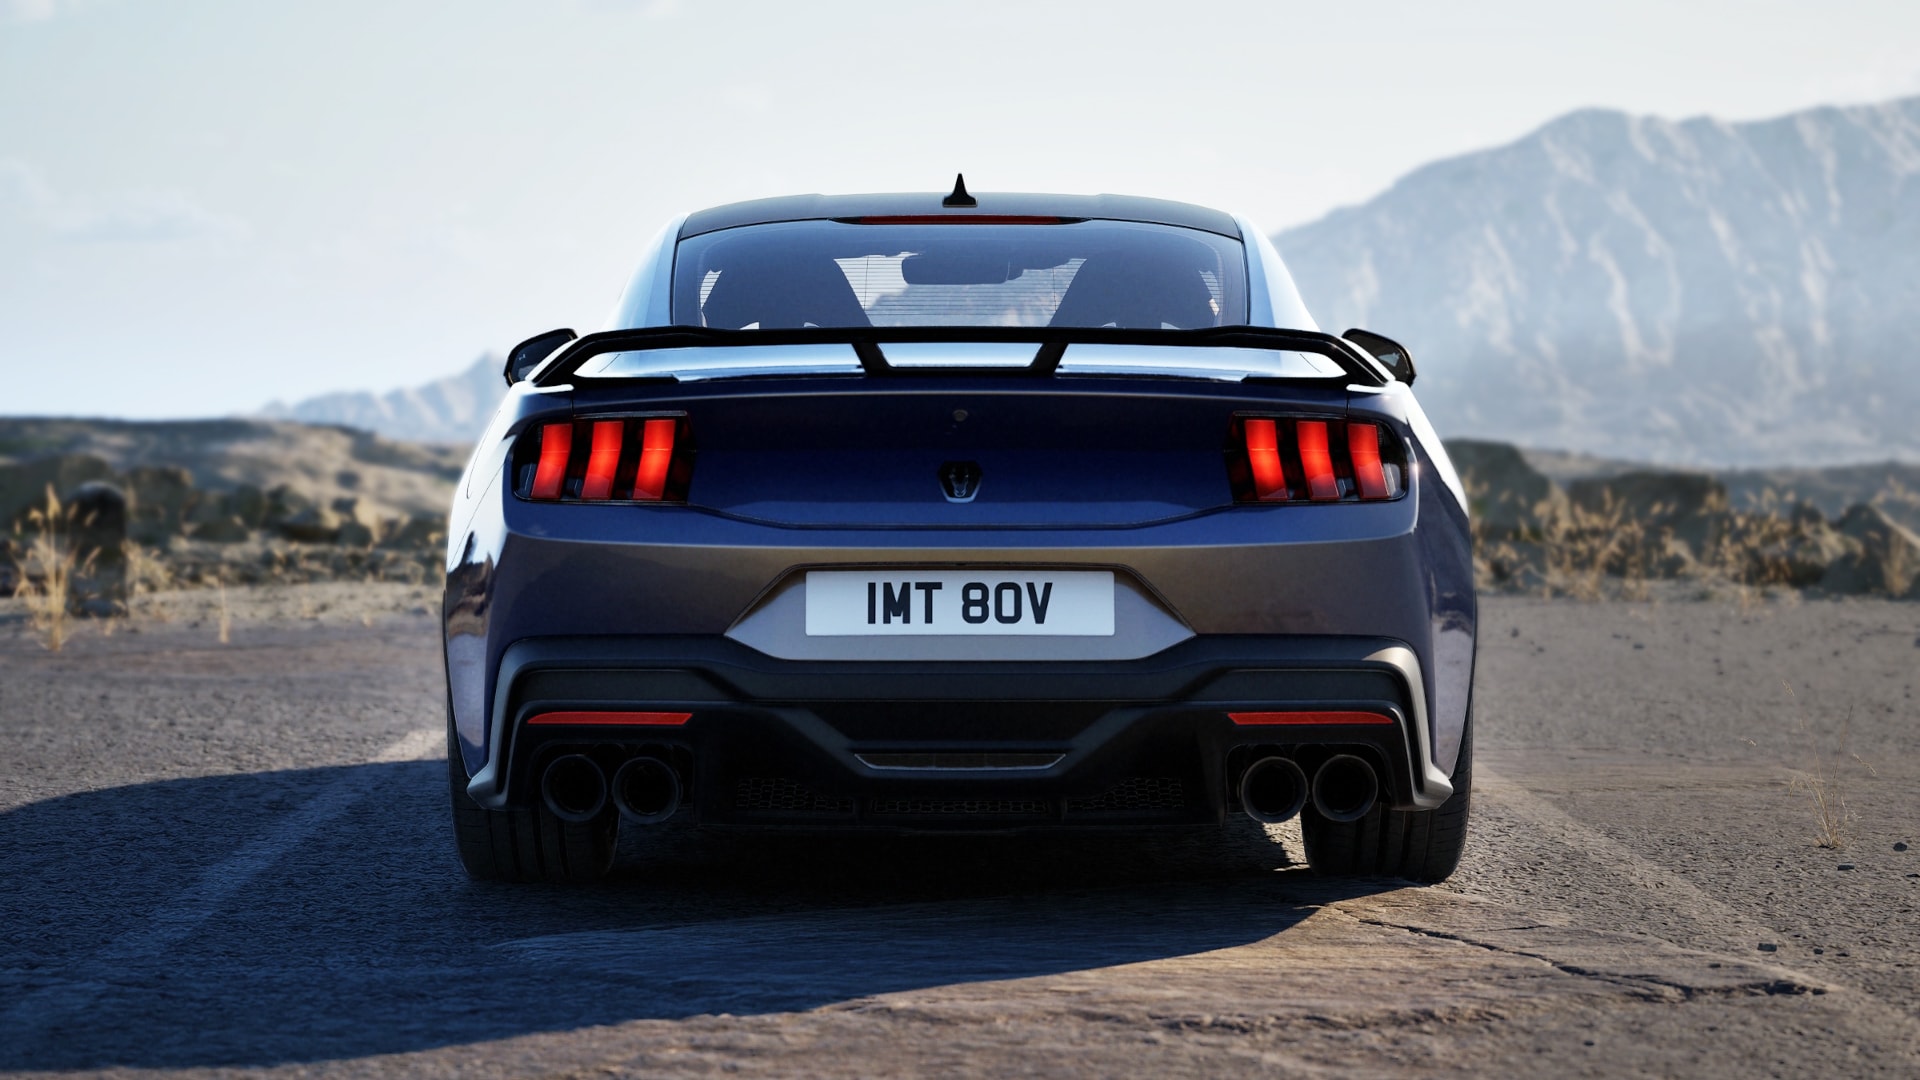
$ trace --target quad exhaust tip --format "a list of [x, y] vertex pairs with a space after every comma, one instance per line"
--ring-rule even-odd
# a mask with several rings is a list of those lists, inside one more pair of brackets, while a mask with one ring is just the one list
[[1262, 823], [1275, 824], [1287, 821], [1300, 812], [1308, 797], [1308, 779], [1299, 765], [1289, 758], [1270, 756], [1254, 761], [1242, 775], [1240, 786], [1240, 800], [1247, 814]]
[[1349, 754], [1339, 754], [1330, 758], [1316, 770], [1312, 785], [1312, 803], [1321, 817], [1334, 822], [1351, 822], [1360, 819], [1373, 809], [1379, 795], [1379, 779], [1372, 766], [1363, 758]]
[[622, 764], [613, 776], [612, 798], [622, 817], [636, 824], [649, 825], [663, 822], [673, 815], [681, 802], [682, 790], [677, 773], [667, 762], [652, 756], [637, 756]]
[[548, 764], [541, 777], [541, 795], [546, 808], [556, 817], [563, 821], [577, 823], [592, 821], [605, 807], [608, 796], [608, 784], [604, 771], [590, 758], [581, 754], [566, 754], [556, 758]]

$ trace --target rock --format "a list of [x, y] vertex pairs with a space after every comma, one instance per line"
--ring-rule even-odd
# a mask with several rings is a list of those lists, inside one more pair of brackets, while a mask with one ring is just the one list
[[261, 520], [262, 526], [278, 529], [282, 524], [310, 511], [318, 510], [312, 499], [283, 483], [266, 492]]
[[383, 547], [408, 550], [431, 550], [445, 543], [446, 518], [436, 514], [415, 514], [390, 533], [382, 542]]
[[337, 514], [330, 510], [310, 505], [277, 522], [277, 531], [288, 539], [305, 543], [334, 543], [338, 539], [342, 523]]
[[1893, 850], [1897, 852], [1904, 852], [1908, 850], [1908, 845], [1904, 842], [1895, 842], [1893, 845]]
[[376, 534], [371, 528], [357, 521], [348, 521], [343, 523], [338, 532], [336, 542], [342, 546], [358, 548], [371, 548], [377, 539]]
[[186, 522], [190, 525], [200, 525], [225, 519], [233, 515], [232, 500], [230, 493], [209, 491], [201, 493], [186, 514]]
[[1851, 863], [1841, 863], [1837, 865], [1837, 870], [1842, 871], [1850, 871], [1855, 869], [1855, 865]]
[[249, 539], [252, 533], [238, 515], [227, 516], [203, 522], [194, 528], [192, 534], [193, 539], [222, 544], [243, 542]]
[[1516, 540], [1492, 542], [1484, 545], [1481, 555], [1488, 573], [1488, 583], [1495, 587], [1518, 592], [1534, 592], [1546, 587], [1548, 562], [1546, 547], [1540, 543]]
[[1855, 550], [1833, 563], [1818, 583], [1823, 590], [1842, 595], [1874, 594], [1920, 599], [1920, 537], [1889, 519], [1877, 506], [1858, 504], [1848, 510], [1837, 523], [1836, 532], [1857, 545]]
[[243, 484], [235, 487], [228, 495], [228, 501], [232, 512], [250, 529], [263, 527], [265, 520], [268, 503], [264, 491], [253, 485]]
[[1759, 951], [1772, 953], [1777, 951], [1778, 947], [1777, 943], [1763, 942], [1758, 945]]
[[1650, 537], [1665, 531], [1686, 545], [1695, 558], [1706, 556], [1727, 533], [1731, 520], [1726, 486], [1709, 474], [1661, 471], [1636, 471], [1611, 477], [1579, 479], [1568, 486], [1568, 496], [1573, 508], [1601, 522], [1617, 520], [1642, 526]]
[[1783, 584], [1802, 589], [1818, 584], [1832, 565], [1861, 549], [1859, 543], [1841, 534], [1813, 507], [1802, 504], [1796, 507], [1782, 528], [1772, 519], [1747, 519], [1762, 525], [1759, 530], [1750, 528], [1744, 531], [1763, 531], [1765, 536], [1744, 550], [1748, 581], [1763, 584]]
[[196, 496], [191, 475], [186, 469], [176, 466], [140, 466], [129, 470], [124, 479], [132, 521], [129, 531], [144, 544], [159, 544], [165, 537], [180, 534]]
[[1531, 467], [1516, 448], [1506, 443], [1460, 440], [1445, 444], [1449, 457], [1460, 474], [1471, 504], [1476, 532], [1481, 538], [1535, 540], [1541, 538], [1548, 527], [1566, 513], [1567, 495], [1547, 477]]
[[115, 479], [112, 468], [105, 460], [89, 455], [58, 455], [0, 466], [0, 532], [21, 521], [33, 508], [45, 508], [48, 487], [57, 492], [70, 491], [89, 481], [111, 481]]

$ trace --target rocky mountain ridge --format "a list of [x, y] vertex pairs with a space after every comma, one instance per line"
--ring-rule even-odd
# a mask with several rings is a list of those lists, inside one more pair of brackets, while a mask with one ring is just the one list
[[1412, 172], [1379, 197], [1279, 234], [1278, 245], [1315, 316], [1327, 330], [1366, 327], [1405, 341], [1420, 364], [1422, 399], [1442, 433], [1676, 464], [1779, 466], [1920, 457], [1920, 383], [1910, 359], [1920, 342], [1920, 97], [1877, 105], [1816, 109], [1764, 121], [1667, 120], [1596, 109], [1572, 113], [1507, 146], [1439, 161]]
[[490, 353], [483, 355], [464, 371], [418, 386], [380, 394], [366, 391], [331, 393], [288, 404], [276, 401], [261, 409], [260, 417], [312, 424], [349, 426], [394, 439], [437, 444], [470, 444], [478, 435], [505, 392], [502, 357]]

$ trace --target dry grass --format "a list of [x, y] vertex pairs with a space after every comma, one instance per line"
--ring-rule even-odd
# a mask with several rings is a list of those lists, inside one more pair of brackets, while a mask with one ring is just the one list
[[[1789, 790], [1808, 795], [1815, 813], [1816, 841], [1821, 848], [1838, 851], [1849, 849], [1854, 839], [1855, 816], [1846, 803], [1842, 769], [1849, 758], [1864, 767], [1866, 763], [1846, 750], [1850, 732], [1851, 710], [1841, 721], [1836, 750], [1830, 756], [1822, 747], [1822, 741], [1813, 729], [1804, 712], [1796, 708], [1796, 728], [1807, 746], [1810, 767], [1790, 781]], [[1789, 684], [1782, 682], [1790, 699], [1798, 700]]]
[[72, 635], [72, 610], [75, 600], [76, 580], [88, 573], [93, 557], [82, 560], [70, 541], [71, 519], [49, 484], [45, 506], [31, 509], [25, 521], [30, 537], [17, 532], [25, 557], [15, 561], [21, 584], [18, 594], [27, 609], [31, 625], [47, 650], [59, 652]]
[[145, 548], [132, 540], [122, 543], [121, 551], [124, 562], [124, 608], [129, 617], [139, 613], [149, 615], [157, 621], [168, 621], [164, 609], [157, 605], [143, 604], [143, 599], [174, 587], [175, 583], [174, 575], [159, 553]]
[[222, 644], [230, 644], [232, 639], [232, 620], [224, 580], [216, 576], [216, 584], [218, 591], [219, 610], [218, 615], [218, 641]]

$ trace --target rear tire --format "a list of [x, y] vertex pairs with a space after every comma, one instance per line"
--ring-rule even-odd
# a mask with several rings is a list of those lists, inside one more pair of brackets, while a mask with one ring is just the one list
[[1397, 877], [1428, 884], [1443, 881], [1455, 871], [1461, 858], [1467, 834], [1472, 770], [1472, 725], [1470, 720], [1463, 732], [1459, 756], [1451, 777], [1454, 792], [1440, 807], [1430, 810], [1395, 811], [1379, 804], [1355, 822], [1331, 822], [1309, 808], [1300, 817], [1307, 864], [1319, 874], [1342, 877]]
[[617, 836], [617, 817], [610, 808], [592, 821], [581, 823], [564, 822], [539, 805], [532, 809], [489, 810], [476, 804], [467, 794], [468, 777], [450, 724], [448, 754], [450, 796], [454, 837], [462, 864], [473, 879], [486, 881], [587, 883], [602, 879], [613, 866]]

